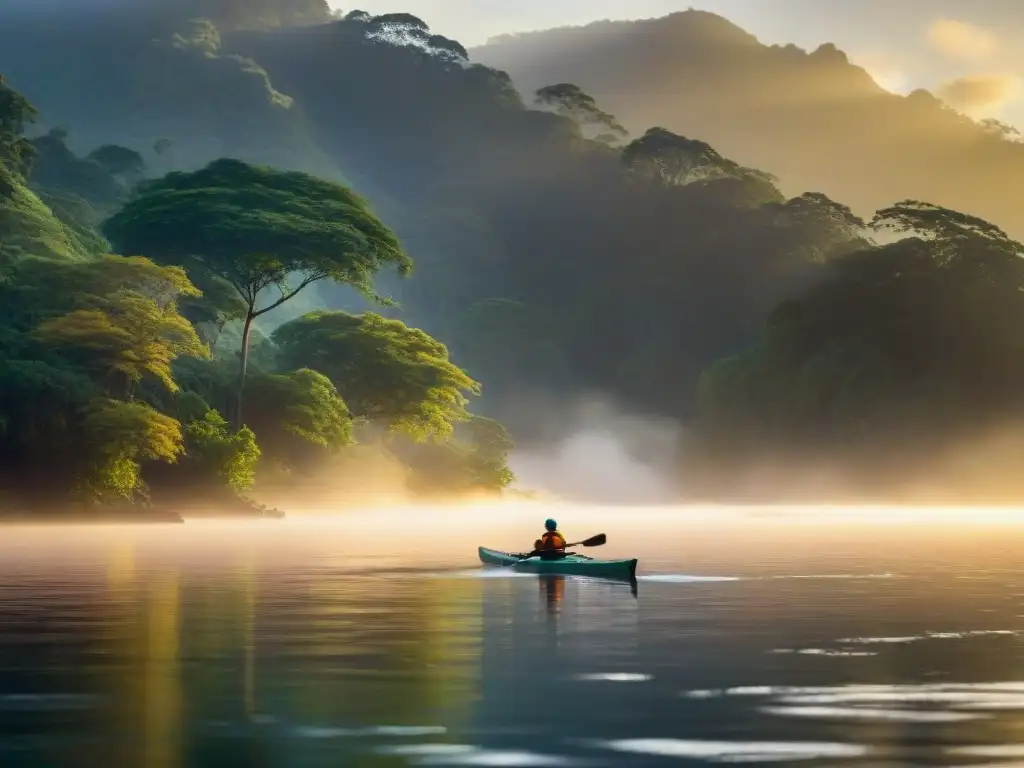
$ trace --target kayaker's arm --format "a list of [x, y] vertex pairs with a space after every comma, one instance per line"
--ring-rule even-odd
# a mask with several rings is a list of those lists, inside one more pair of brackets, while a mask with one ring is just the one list
[[[602, 546], [607, 542], [607, 538], [606, 534], [602, 533], [579, 542], [567, 543], [565, 549], [578, 546], [589, 547]], [[521, 553], [514, 555], [521, 559], [526, 559], [541, 554], [540, 550], [536, 549], [529, 553]]]

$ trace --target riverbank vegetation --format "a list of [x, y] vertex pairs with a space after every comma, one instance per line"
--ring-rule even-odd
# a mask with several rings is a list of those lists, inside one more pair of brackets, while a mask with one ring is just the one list
[[[995, 224], [934, 202], [902, 201], [876, 212], [855, 210], [815, 190], [793, 190], [785, 168], [754, 169], [715, 150], [715, 136], [694, 137], [653, 125], [634, 133], [578, 85], [557, 81], [524, 96], [505, 73], [471, 62], [465, 49], [408, 13], [330, 15], [315, 1], [291, 15], [280, 0], [220, 4], [197, 1], [207, 18], [199, 22], [160, 2], [150, 11], [72, 6], [54, 24], [26, 11], [0, 11], [0, 67], [14, 78], [0, 88], [0, 376], [1, 487], [18, 504], [232, 505], [264, 484], [297, 484], [336, 465], [339, 484], [351, 483], [368, 449], [401, 469], [403, 491], [414, 494], [498, 493], [514, 481], [508, 462], [515, 445], [542, 452], [566, 437], [565, 413], [581, 398], [598, 395], [620, 411], [675, 425], [687, 437], [668, 449], [685, 493], [702, 498], [787, 498], [809, 470], [838, 481], [805, 494], [899, 498], [904, 488], [936, 478], [951, 495], [974, 499], [993, 477], [963, 457], [964, 440], [983, 439], [1019, 417], [1022, 356], [1014, 329], [1024, 309], [1020, 245]], [[978, 125], [978, 134], [1011, 154], [1024, 148]], [[705, 24], [707, 15], [680, 15], [673, 24]], [[109, 49], [136, 63], [115, 67]], [[89, 72], [89, 99], [75, 79]], [[1024, 486], [1001, 482], [1010, 496]]]
[[[101, 514], [113, 508], [218, 507], [238, 510], [260, 474], [300, 475], [335, 457], [358, 440], [378, 442], [383, 450], [410, 455], [410, 469], [419, 461], [404, 443], [421, 444], [422, 460], [443, 464], [438, 486], [449, 492], [500, 491], [512, 480], [504, 460], [512, 445], [500, 425], [468, 413], [468, 397], [479, 394], [479, 384], [450, 360], [445, 346], [422, 331], [372, 313], [317, 312], [287, 322], [261, 343], [259, 363], [249, 366], [252, 321], [318, 280], [336, 280], [372, 295], [374, 275], [385, 265], [407, 273], [412, 263], [391, 231], [373, 215], [365, 201], [340, 184], [223, 159], [192, 173], [176, 172], [133, 189], [118, 176], [129, 173], [138, 183], [145, 167], [138, 153], [111, 144], [82, 159], [73, 156], [57, 133], [30, 140], [23, 134], [37, 114], [28, 100], [0, 80], [0, 169], [4, 183], [0, 221], [0, 304], [4, 308], [0, 352], [0, 477], [7, 508], [23, 517], [25, 509], [89, 509]], [[217, 335], [231, 319], [242, 323], [239, 347], [217, 350]], [[253, 415], [245, 419], [241, 406], [248, 391]], [[33, 191], [34, 163], [46, 171]], [[76, 202], [49, 207], [44, 199]]]

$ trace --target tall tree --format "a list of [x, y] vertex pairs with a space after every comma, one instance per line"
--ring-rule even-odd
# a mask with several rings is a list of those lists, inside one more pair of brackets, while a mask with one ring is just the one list
[[[412, 263], [393, 232], [372, 213], [367, 202], [345, 186], [296, 172], [285, 172], [223, 158], [194, 173], [175, 172], [148, 186], [105, 224], [104, 232], [122, 253], [143, 253], [157, 261], [207, 272], [230, 283], [245, 305], [234, 418], [237, 429], [243, 425], [243, 398], [253, 320], [287, 302], [309, 285], [325, 279], [343, 283], [374, 299], [373, 278], [385, 266], [395, 267], [401, 276], [410, 273]], [[267, 289], [277, 292], [267, 297]]]

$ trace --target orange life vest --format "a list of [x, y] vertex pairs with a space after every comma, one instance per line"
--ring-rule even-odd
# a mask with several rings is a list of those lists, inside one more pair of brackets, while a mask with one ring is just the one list
[[566, 546], [566, 541], [562, 535], [557, 531], [548, 531], [543, 534], [539, 540], [540, 545], [537, 549], [545, 551], [557, 551], [564, 550]]

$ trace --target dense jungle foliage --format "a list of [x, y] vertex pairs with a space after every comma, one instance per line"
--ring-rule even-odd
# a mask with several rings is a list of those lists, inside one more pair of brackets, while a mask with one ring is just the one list
[[506, 73], [473, 62], [464, 48], [409, 14], [330, 13], [320, 2], [193, 2], [187, 9], [157, 2], [143, 11], [118, 2], [64, 5], [59, 20], [19, 5], [0, 14], [0, 261], [0, 439], [2, 486], [18, 504], [154, 502], [202, 504], [238, 497], [262, 481], [295, 482], [365, 444], [403, 465], [414, 492], [498, 491], [513, 482], [507, 460], [515, 445], [540, 448], [564, 437], [564, 411], [580, 397], [598, 394], [625, 411], [686, 426], [677, 457], [687, 491], [719, 498], [737, 491], [735, 476], [754, 466], [798, 467], [810, 457], [882, 496], [935, 471], [941, 451], [1016, 417], [1023, 403], [1016, 317], [1023, 312], [1021, 246], [994, 223], [940, 205], [908, 199], [870, 215], [815, 191], [785, 194], [785, 180], [716, 152], [714, 135], [695, 137], [652, 124], [637, 132], [576, 84], [555, 80], [524, 95]]

